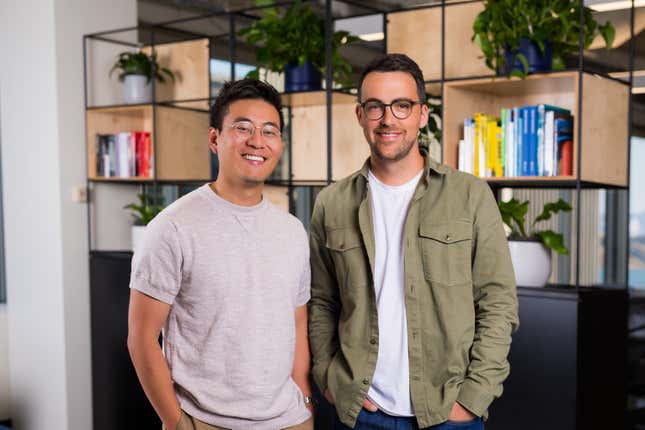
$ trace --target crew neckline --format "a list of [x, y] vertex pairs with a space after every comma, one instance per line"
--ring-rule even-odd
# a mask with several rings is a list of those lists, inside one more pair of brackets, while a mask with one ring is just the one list
[[394, 192], [404, 190], [410, 187], [414, 184], [415, 187], [418, 183], [420, 179], [423, 174], [424, 170], [422, 169], [412, 178], [408, 181], [402, 184], [398, 185], [389, 185], [384, 183], [380, 180], [374, 174], [370, 168], [368, 171], [368, 180], [373, 182], [381, 188], [385, 190]]
[[221, 197], [210, 187], [210, 183], [207, 183], [202, 186], [202, 192], [206, 197], [206, 198], [219, 207], [223, 207], [236, 213], [250, 215], [255, 214], [263, 210], [267, 207], [267, 201], [263, 194], [262, 199], [258, 204], [251, 206], [244, 206], [235, 204]]

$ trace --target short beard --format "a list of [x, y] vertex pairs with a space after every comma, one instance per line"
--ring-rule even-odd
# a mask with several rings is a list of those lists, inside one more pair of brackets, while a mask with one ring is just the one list
[[397, 162], [403, 159], [408, 156], [413, 147], [417, 146], [418, 140], [416, 137], [413, 141], [404, 141], [402, 145], [396, 153], [392, 156], [386, 156], [379, 150], [379, 146], [376, 144], [370, 144], [371, 151], [374, 156], [380, 161], [387, 162]]

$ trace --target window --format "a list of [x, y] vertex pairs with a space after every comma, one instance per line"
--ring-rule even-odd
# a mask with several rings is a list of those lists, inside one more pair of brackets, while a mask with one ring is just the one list
[[629, 283], [631, 288], [645, 289], [645, 169], [642, 168], [645, 164], [645, 138], [633, 136], [631, 144], [631, 153], [630, 162], [631, 168], [630, 189], [630, 224], [629, 228], [630, 240], [629, 269]]

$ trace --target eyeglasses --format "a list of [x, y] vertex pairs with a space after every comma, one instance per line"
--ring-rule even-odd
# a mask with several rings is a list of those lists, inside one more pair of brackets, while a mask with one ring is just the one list
[[234, 123], [230, 126], [238, 138], [246, 140], [252, 138], [256, 129], [260, 129], [260, 135], [264, 138], [270, 141], [275, 141], [281, 138], [281, 132], [277, 127], [270, 124], [265, 124], [261, 126], [256, 126], [249, 121], [239, 121]]
[[386, 107], [389, 107], [394, 117], [398, 119], [406, 119], [411, 115], [414, 105], [418, 104], [421, 105], [421, 102], [402, 98], [393, 100], [390, 104], [386, 104], [378, 100], [369, 100], [362, 103], [360, 105], [364, 111], [368, 119], [373, 120], [379, 120], [384, 116]]

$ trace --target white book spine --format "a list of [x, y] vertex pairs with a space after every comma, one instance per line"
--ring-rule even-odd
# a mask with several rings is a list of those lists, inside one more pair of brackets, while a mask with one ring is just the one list
[[129, 177], [129, 147], [130, 133], [126, 132], [121, 132], [123, 133], [118, 133], [116, 140], [117, 166], [116, 177]]

